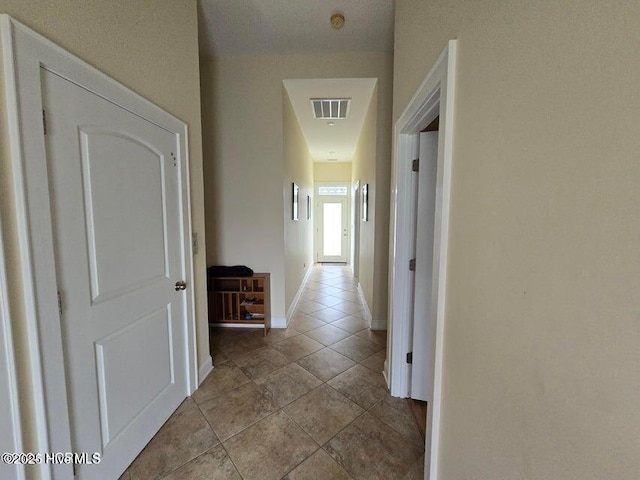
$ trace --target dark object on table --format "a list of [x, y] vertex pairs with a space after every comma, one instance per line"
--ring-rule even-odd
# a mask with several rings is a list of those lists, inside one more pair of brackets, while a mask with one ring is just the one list
[[254, 273], [252, 269], [246, 266], [239, 265], [237, 266], [212, 266], [208, 267], [208, 277], [251, 277]]

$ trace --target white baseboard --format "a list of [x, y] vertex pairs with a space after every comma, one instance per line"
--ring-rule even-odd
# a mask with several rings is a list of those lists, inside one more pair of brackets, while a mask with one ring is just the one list
[[271, 320], [271, 328], [278, 329], [283, 329], [288, 327], [288, 322], [287, 317], [272, 317]]
[[388, 389], [390, 389], [389, 374], [389, 370], [388, 359], [385, 359], [382, 373], [386, 383]]
[[370, 328], [372, 329], [370, 330], [387, 330], [388, 328], [386, 319], [372, 319]]
[[304, 291], [305, 286], [311, 273], [313, 269], [314, 264], [312, 263], [307, 270], [303, 279], [293, 300], [286, 314], [284, 326], [275, 326], [272, 318], [272, 328], [287, 328], [288, 324], [296, 309], [299, 302]]
[[213, 361], [211, 356], [209, 355], [207, 358], [199, 368], [198, 377], [198, 385], [201, 385], [204, 380], [213, 369]]
[[210, 323], [208, 326], [218, 328], [239, 328], [256, 329], [260, 329], [264, 328], [262, 324], [258, 324], [236, 323]]
[[358, 292], [362, 305], [363, 303], [365, 315], [365, 319], [368, 323], [370, 328], [372, 328], [372, 315], [360, 283], [358, 281]]

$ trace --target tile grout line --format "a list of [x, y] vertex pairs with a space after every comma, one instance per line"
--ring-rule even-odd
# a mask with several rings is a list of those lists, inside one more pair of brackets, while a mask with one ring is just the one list
[[[336, 325], [332, 325], [333, 322], [327, 322], [312, 315], [318, 311], [309, 314], [305, 314], [317, 320], [322, 321], [324, 325], [313, 328], [304, 332], [299, 332], [300, 335], [304, 335], [307, 338], [323, 346], [322, 348], [300, 358], [292, 361], [264, 375], [265, 376], [294, 364], [304, 370], [318, 380], [321, 383], [299, 397], [283, 406], [277, 405], [278, 409], [253, 423], [230, 437], [224, 441], [220, 440], [220, 444], [238, 472], [239, 475], [243, 478], [238, 469], [235, 463], [224, 446], [224, 442], [229, 440], [238, 435], [262, 420], [280, 412], [293, 422], [299, 428], [318, 446], [311, 454], [306, 457], [299, 463], [286, 473], [283, 478], [285, 477], [321, 449], [326, 453], [339, 465], [340, 465], [350, 478], [354, 477], [346, 470], [346, 466], [339, 463], [323, 448], [328, 443], [334, 438], [364, 415], [383, 402], [384, 399], [379, 400], [367, 409], [363, 409], [358, 403], [334, 388], [328, 382], [345, 372], [338, 373], [326, 381], [317, 377], [311, 372], [301, 366], [298, 362], [313, 355], [318, 352], [328, 347], [331, 351], [343, 356], [354, 362], [353, 366], [344, 371], [346, 371], [363, 362], [385, 349], [377, 342], [373, 342], [365, 338], [359, 336], [358, 334], [368, 329], [365, 328], [352, 333]], [[347, 399], [362, 409], [362, 412], [358, 415], [354, 419], [341, 429], [326, 442], [322, 446], [313, 438], [307, 430], [285, 411], [286, 407], [323, 386], [326, 385], [332, 390], [341, 396]], [[356, 337], [375, 346], [380, 348], [360, 361], [357, 361], [330, 347], [335, 344], [352, 337]], [[330, 325], [349, 334], [347, 337], [327, 345], [324, 344], [304, 334], [324, 327]], [[335, 322], [351, 316], [356, 316], [360, 311], [351, 313], [343, 312], [341, 310], [333, 308], [336, 304], [330, 306], [322, 304], [321, 302], [315, 302], [324, 306], [319, 311], [329, 308], [343, 313], [345, 316], [334, 321]], [[251, 350], [246, 354], [259, 350], [263, 348], [272, 347], [289, 339], [287, 338], [271, 344], [267, 344]], [[259, 385], [255, 382], [256, 379], [250, 378], [249, 380], [259, 388], [269, 391], [266, 387]], [[228, 357], [227, 361], [230, 360], [234, 366], [242, 371], [242, 368], [237, 365], [233, 358]], [[323, 295], [322, 293], [312, 289], [305, 288], [305, 293], [312, 291], [318, 292], [319, 297]], [[339, 297], [334, 298], [340, 298], [342, 304], [345, 302], [356, 303]], [[352, 290], [341, 289], [339, 293], [348, 292], [352, 292]], [[216, 431], [207, 419], [209, 425], [213, 432], [217, 435]], [[295, 311], [297, 312], [293, 315], [297, 315], [304, 312]], [[334, 296], [330, 294], [323, 294], [327, 296]], [[280, 353], [278, 349], [273, 349]], [[201, 405], [195, 404], [199, 407]], [[204, 414], [200, 408], [201, 413]], [[227, 392], [226, 395], [231, 392]], [[373, 369], [368, 369], [373, 371]]]

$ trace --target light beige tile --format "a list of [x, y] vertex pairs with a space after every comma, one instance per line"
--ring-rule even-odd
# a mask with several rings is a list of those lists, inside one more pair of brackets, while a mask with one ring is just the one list
[[173, 414], [174, 415], [178, 415], [191, 408], [196, 408], [197, 404], [195, 403], [191, 397], [187, 397], [180, 405]]
[[299, 303], [296, 307], [296, 312], [309, 314], [322, 309], [326, 307], [320, 303], [313, 301], [304, 301]]
[[278, 480], [307, 458], [318, 448], [315, 442], [283, 412], [279, 411], [264, 419], [225, 442], [224, 446], [244, 480]]
[[414, 443], [420, 446], [424, 446], [424, 441], [421, 435], [409, 406], [407, 399], [404, 399], [387, 396], [378, 404], [371, 409], [370, 413], [383, 422]]
[[294, 363], [284, 367], [256, 380], [256, 383], [263, 386], [272, 393], [274, 401], [281, 407], [285, 406], [316, 387], [322, 383], [320, 380], [298, 365]]
[[356, 335], [367, 340], [374, 342], [386, 347], [387, 343], [387, 330], [372, 330], [368, 328], [361, 330]]
[[384, 363], [386, 359], [386, 351], [387, 350], [383, 349], [364, 360], [360, 363], [370, 369], [378, 373], [382, 372], [384, 368]]
[[217, 397], [242, 385], [250, 380], [236, 365], [231, 362], [226, 362], [214, 368], [204, 381], [192, 396], [194, 401], [199, 404]]
[[349, 291], [342, 291], [333, 295], [337, 297], [338, 298], [340, 298], [344, 300], [349, 301], [356, 303], [360, 302], [360, 297], [358, 293], [357, 292]]
[[334, 326], [342, 329], [351, 333], [358, 332], [369, 327], [368, 322], [362, 318], [355, 316], [351, 315], [330, 323]]
[[269, 345], [274, 343], [278, 343], [282, 341], [295, 336], [300, 335], [300, 332], [294, 329], [290, 324], [288, 328], [278, 329], [273, 328], [269, 330], [269, 332], [265, 338], [264, 336], [264, 342]]
[[318, 289], [323, 287], [324, 286], [320, 283], [316, 281], [310, 280], [305, 285], [305, 289], [311, 290], [314, 291], [318, 290]]
[[238, 433], [259, 420], [278, 410], [278, 406], [273, 402], [271, 393], [251, 382], [250, 382], [222, 396], [199, 405], [201, 410], [219, 438], [223, 441]]
[[330, 323], [340, 319], [345, 318], [348, 314], [332, 308], [326, 308], [316, 312], [314, 312], [312, 316], [327, 323]]
[[344, 300], [334, 296], [330, 295], [321, 295], [316, 298], [317, 303], [318, 302], [327, 307], [330, 307], [339, 303], [342, 303]]
[[344, 301], [341, 303], [337, 304], [332, 307], [333, 308], [340, 311], [346, 313], [344, 314], [352, 315], [359, 312], [363, 311], [363, 307], [358, 301], [358, 303], [350, 301]]
[[290, 321], [289, 325], [296, 330], [302, 333], [318, 328], [327, 324], [321, 320], [309, 315], [305, 314], [297, 314]]
[[264, 339], [262, 329], [258, 332], [250, 332], [238, 337], [233, 337], [226, 341], [220, 344], [220, 350], [228, 357], [232, 359], [261, 348], [267, 345]]
[[307, 332], [305, 332], [305, 335], [322, 344], [326, 346], [330, 345], [350, 336], [349, 332], [346, 331], [328, 324], [324, 324], [323, 326]]
[[171, 473], [161, 480], [242, 480], [233, 463], [222, 446], [220, 445], [197, 457]]
[[218, 444], [219, 440], [198, 408], [191, 408], [176, 416], [171, 417], [132, 463], [129, 469], [131, 480], [149, 480], [158, 478], [172, 471]]
[[295, 401], [284, 408], [285, 412], [313, 438], [321, 446], [365, 411], [362, 408], [326, 384], [323, 384]]
[[360, 364], [353, 367], [329, 381], [328, 384], [352, 400], [366, 410], [387, 396], [388, 394], [385, 381], [381, 374], [376, 373]]
[[322, 293], [329, 295], [336, 295], [336, 294], [341, 292], [343, 290], [341, 289], [330, 286], [330, 281], [327, 281], [327, 283], [322, 285], [318, 288], [316, 290]]
[[275, 344], [271, 346], [285, 356], [291, 361], [295, 361], [323, 348], [323, 345], [303, 335], [300, 335]]
[[217, 366], [230, 360], [228, 356], [220, 351], [217, 351], [213, 352], [213, 350], [211, 353], [213, 361], [213, 366]]
[[324, 448], [355, 480], [402, 480], [419, 458], [423, 451], [417, 446], [377, 419], [369, 413], [365, 413], [327, 443]]
[[425, 465], [424, 467], [425, 459], [424, 453], [414, 464], [406, 475], [402, 480], [424, 480], [424, 473]]
[[254, 379], [267, 374], [291, 362], [286, 357], [276, 350], [270, 347], [266, 347], [236, 358], [233, 361], [243, 372], [249, 378]]
[[302, 463], [287, 475], [283, 480], [352, 480], [352, 477], [323, 450], [319, 449]]
[[380, 345], [368, 341], [356, 336], [351, 336], [347, 338], [331, 345], [330, 348], [357, 362], [364, 360], [372, 355], [381, 349]]
[[327, 381], [355, 365], [355, 362], [344, 356], [328, 348], [325, 348], [299, 360], [297, 363], [315, 376], [324, 381]]

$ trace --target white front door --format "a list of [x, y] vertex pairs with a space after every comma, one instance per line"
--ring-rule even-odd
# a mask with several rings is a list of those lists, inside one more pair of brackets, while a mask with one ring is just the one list
[[318, 204], [318, 243], [317, 262], [323, 262], [347, 263], [348, 255], [348, 202], [347, 197], [320, 197]]
[[43, 105], [46, 113], [46, 145], [52, 204], [56, 267], [61, 307], [64, 356], [73, 450], [79, 452], [100, 452], [103, 460], [97, 465], [78, 465], [77, 476], [81, 479], [115, 479], [119, 476], [187, 395], [185, 326], [184, 313], [185, 292], [175, 290], [176, 282], [183, 280], [184, 260], [181, 253], [180, 180], [176, 157], [177, 140], [176, 135], [55, 74], [42, 70]]
[[436, 193], [438, 137], [438, 132], [426, 132], [420, 134], [416, 242], [415, 288], [414, 295], [413, 330], [413, 356], [411, 368], [411, 398], [426, 401], [431, 400], [433, 384], [433, 360], [434, 356], [433, 333], [434, 312], [432, 308], [432, 290], [434, 240], [434, 228]]

